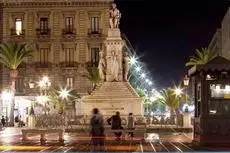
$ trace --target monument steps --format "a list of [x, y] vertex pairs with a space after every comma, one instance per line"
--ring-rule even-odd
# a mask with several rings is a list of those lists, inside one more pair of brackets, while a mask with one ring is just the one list
[[90, 95], [85, 98], [88, 99], [95, 99], [100, 100], [107, 99], [119, 99], [126, 98], [130, 99], [135, 98], [139, 98], [135, 91], [128, 82], [105, 82], [103, 83], [102, 83], [98, 86], [95, 89]]

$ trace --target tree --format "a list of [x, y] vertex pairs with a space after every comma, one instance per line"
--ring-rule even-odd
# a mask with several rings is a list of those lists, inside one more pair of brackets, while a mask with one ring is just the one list
[[97, 67], [93, 66], [92, 67], [88, 67], [87, 71], [88, 69], [88, 75], [84, 75], [92, 82], [93, 85], [93, 88], [94, 90], [100, 81], [99, 69]]
[[[18, 70], [17, 69], [18, 67], [27, 57], [32, 56], [32, 51], [28, 50], [26, 46], [26, 44], [10, 43], [4, 43], [0, 44], [0, 62], [10, 69], [9, 77], [10, 81], [10, 85], [11, 89], [13, 92], [14, 94], [15, 88], [15, 82], [17, 78], [18, 74]], [[14, 106], [13, 101], [11, 104], [10, 119], [11, 124], [13, 125], [14, 117]]]
[[167, 88], [160, 91], [160, 95], [161, 96], [157, 97], [156, 101], [161, 102], [161, 103], [166, 105], [170, 108], [171, 114], [171, 115], [175, 113], [175, 110], [179, 107], [180, 103], [180, 97], [175, 94], [174, 90], [170, 88]]
[[215, 52], [210, 50], [207, 48], [201, 48], [201, 50], [196, 49], [196, 54], [195, 56], [191, 56], [189, 60], [185, 65], [185, 66], [189, 67], [187, 66], [192, 66], [203, 65], [207, 63], [213, 59], [214, 57], [215, 59], [216, 54]]

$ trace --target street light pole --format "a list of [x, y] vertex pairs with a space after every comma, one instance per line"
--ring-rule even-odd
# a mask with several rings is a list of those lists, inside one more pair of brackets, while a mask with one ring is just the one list
[[189, 84], [189, 79], [187, 75], [186, 74], [183, 81], [185, 88], [185, 103], [187, 103], [187, 88]]

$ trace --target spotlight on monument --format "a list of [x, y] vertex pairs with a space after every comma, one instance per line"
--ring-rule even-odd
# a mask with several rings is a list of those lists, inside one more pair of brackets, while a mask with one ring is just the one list
[[176, 96], [181, 96], [182, 92], [182, 89], [180, 88], [176, 88], [175, 91]]
[[135, 70], [137, 71], [135, 72], [139, 72], [141, 70], [140, 66], [137, 66]]
[[141, 75], [141, 78], [145, 78], [146, 76], [143, 72]]
[[137, 58], [133, 56], [131, 58], [130, 56], [130, 61], [129, 61], [131, 65], [135, 65], [137, 62]]
[[59, 94], [59, 96], [63, 99], [67, 99], [68, 97], [69, 96], [70, 96], [69, 92], [70, 94], [70, 91], [66, 89], [61, 89], [61, 91], [59, 91], [60, 96]]
[[152, 85], [152, 81], [149, 81], [148, 84], [151, 85]]

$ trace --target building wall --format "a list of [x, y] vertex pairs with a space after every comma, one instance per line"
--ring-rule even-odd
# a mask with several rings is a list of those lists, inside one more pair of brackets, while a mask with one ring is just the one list
[[222, 43], [221, 39], [222, 41], [221, 33], [221, 29], [217, 29], [217, 30], [209, 44], [208, 49], [217, 53], [218, 55], [225, 56], [222, 52]]
[[[103, 41], [104, 42], [109, 26], [109, 11], [112, 0], [69, 0], [66, 2], [59, 0], [42, 0], [38, 1], [32, 0], [25, 0], [22, 2], [17, 2], [17, 0], [8, 0], [1, 4], [4, 6], [0, 9], [0, 13], [3, 18], [0, 18], [0, 38], [2, 42], [14, 41], [15, 42], [26, 42], [33, 51], [33, 57], [26, 60], [26, 63], [19, 68], [19, 78], [23, 79], [25, 88], [22, 94], [28, 94], [32, 91], [28, 89], [28, 86], [29, 81], [37, 82], [44, 75], [48, 75], [51, 81], [52, 86], [65, 86], [67, 77], [74, 77], [74, 88], [83, 94], [87, 93], [91, 88], [91, 84], [84, 75], [87, 73], [87, 63], [91, 61], [91, 47], [97, 47], [104, 51]], [[42, 16], [48, 17], [50, 32], [50, 37], [39, 37], [36, 33], [36, 28], [39, 28], [39, 21]], [[68, 36], [63, 34], [62, 32], [65, 27], [65, 16], [74, 16], [74, 29], [76, 29], [76, 35], [72, 35]], [[23, 17], [23, 28], [25, 32], [24, 36], [18, 36], [12, 35], [11, 30], [14, 26], [14, 17]], [[67, 47], [74, 48], [74, 66], [66, 66], [63, 62], [65, 61], [64, 56], [64, 48]], [[43, 65], [39, 64], [39, 48], [50, 48], [49, 57], [48, 55], [49, 64]], [[91, 25], [90, 17], [99, 17], [99, 24], [100, 34], [89, 34]], [[2, 72], [2, 88], [7, 87], [9, 79], [8, 75], [8, 71], [5, 67]]]
[[221, 31], [222, 37], [221, 35], [222, 41], [222, 52], [223, 56], [229, 59], [230, 59], [230, 9], [228, 9], [228, 10], [222, 21], [221, 27]]

